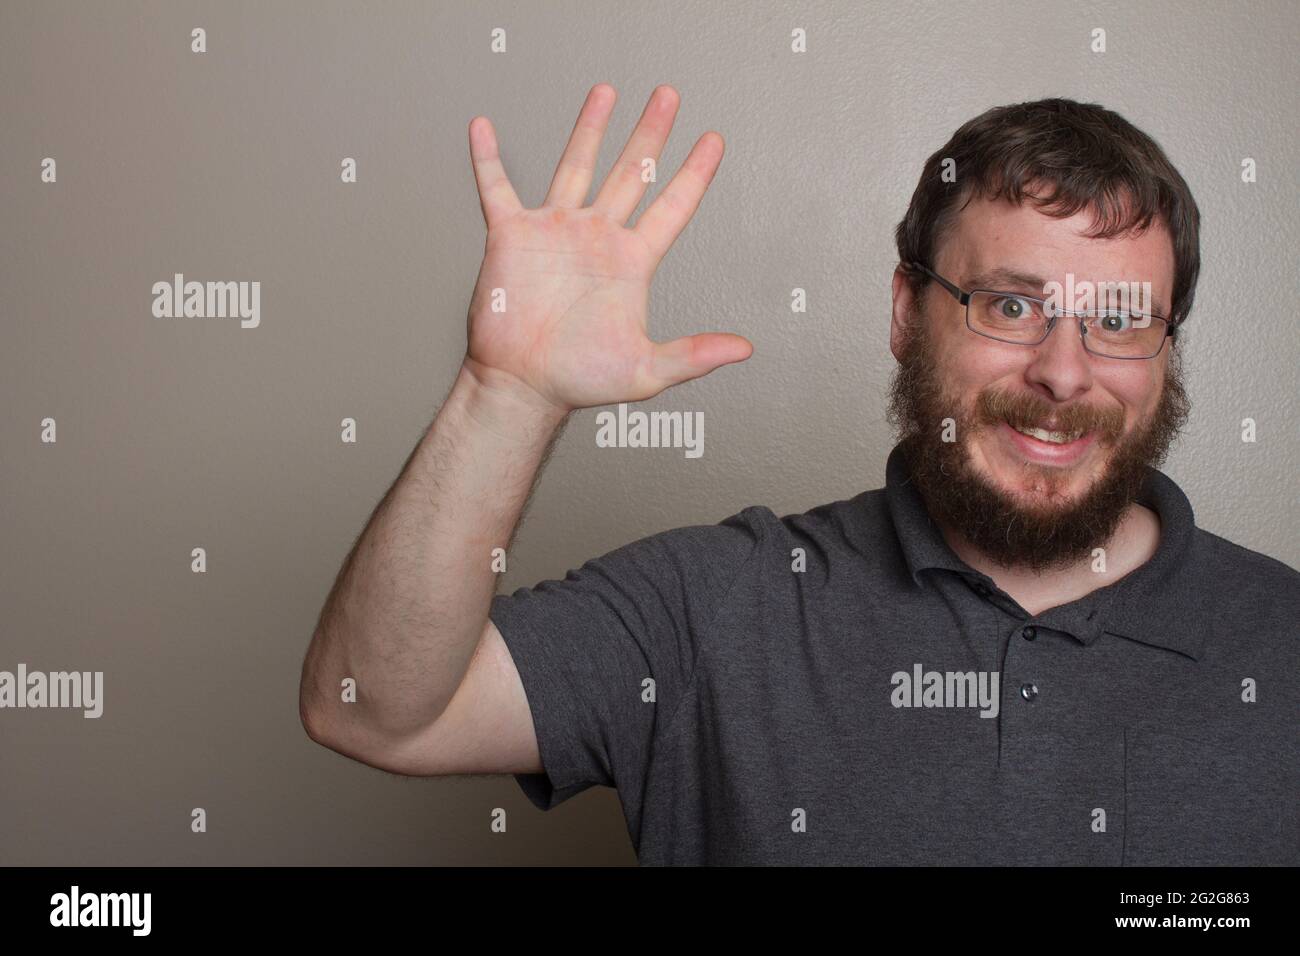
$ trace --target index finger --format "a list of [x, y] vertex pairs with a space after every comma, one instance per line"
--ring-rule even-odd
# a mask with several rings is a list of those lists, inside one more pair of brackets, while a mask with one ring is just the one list
[[656, 257], [661, 259], [695, 213], [720, 164], [725, 146], [723, 139], [718, 133], [710, 131], [698, 140], [673, 178], [637, 221], [634, 231], [641, 235]]

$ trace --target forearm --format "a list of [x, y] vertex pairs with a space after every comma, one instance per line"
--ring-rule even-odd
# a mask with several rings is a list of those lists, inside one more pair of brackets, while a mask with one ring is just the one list
[[[461, 682], [481, 636], [498, 578], [491, 565], [493, 548], [507, 548], [549, 449], [563, 428], [566, 416], [542, 402], [525, 397], [467, 361], [444, 404], [347, 557], [323, 609], [304, 664], [300, 705], [304, 718], [327, 733], [363, 732], [398, 737], [427, 726], [440, 715]], [[349, 677], [356, 681], [357, 702], [340, 706], [341, 681]]]

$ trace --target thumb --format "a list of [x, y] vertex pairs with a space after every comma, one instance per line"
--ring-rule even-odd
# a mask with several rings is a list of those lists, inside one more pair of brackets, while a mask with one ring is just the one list
[[753, 345], [742, 336], [728, 333], [702, 333], [655, 344], [651, 364], [651, 371], [655, 378], [663, 382], [665, 388], [703, 376], [721, 366], [746, 360], [753, 352]]

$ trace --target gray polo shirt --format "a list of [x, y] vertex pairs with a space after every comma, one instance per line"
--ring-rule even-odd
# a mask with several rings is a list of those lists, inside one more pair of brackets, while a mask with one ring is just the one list
[[493, 598], [491, 614], [517, 665], [532, 713], [545, 773], [515, 777], [533, 803], [545, 810], [594, 785], [616, 787], [640, 864], [1046, 864], [1127, 865], [1300, 864], [1300, 572], [1196, 527], [1187, 496], [1162, 472], [1151, 470], [1141, 498], [1162, 520], [1158, 550], [1144, 566], [1081, 599], [1034, 616], [954, 554], [930, 520], [895, 447], [888, 460], [886, 487], [784, 518], [755, 505], [715, 525], [682, 527], [632, 542], [554, 580]]

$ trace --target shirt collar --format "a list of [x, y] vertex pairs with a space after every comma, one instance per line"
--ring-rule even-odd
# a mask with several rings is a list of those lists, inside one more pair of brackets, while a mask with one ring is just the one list
[[[1091, 644], [1103, 631], [1142, 643], [1159, 646], [1199, 659], [1203, 650], [1209, 610], [1207, 580], [1196, 578], [1194, 514], [1189, 500], [1175, 482], [1158, 470], [1150, 468], [1137, 500], [1159, 514], [1161, 529], [1157, 550], [1147, 562], [1124, 577], [1068, 605], [1043, 612], [1034, 619], [1050, 627], [1055, 622], [1085, 644]], [[993, 585], [991, 580], [965, 563], [952, 551], [928, 513], [910, 474], [901, 445], [894, 446], [886, 465], [886, 501], [909, 575], [918, 587], [924, 583], [920, 572], [930, 569], [946, 570]]]

